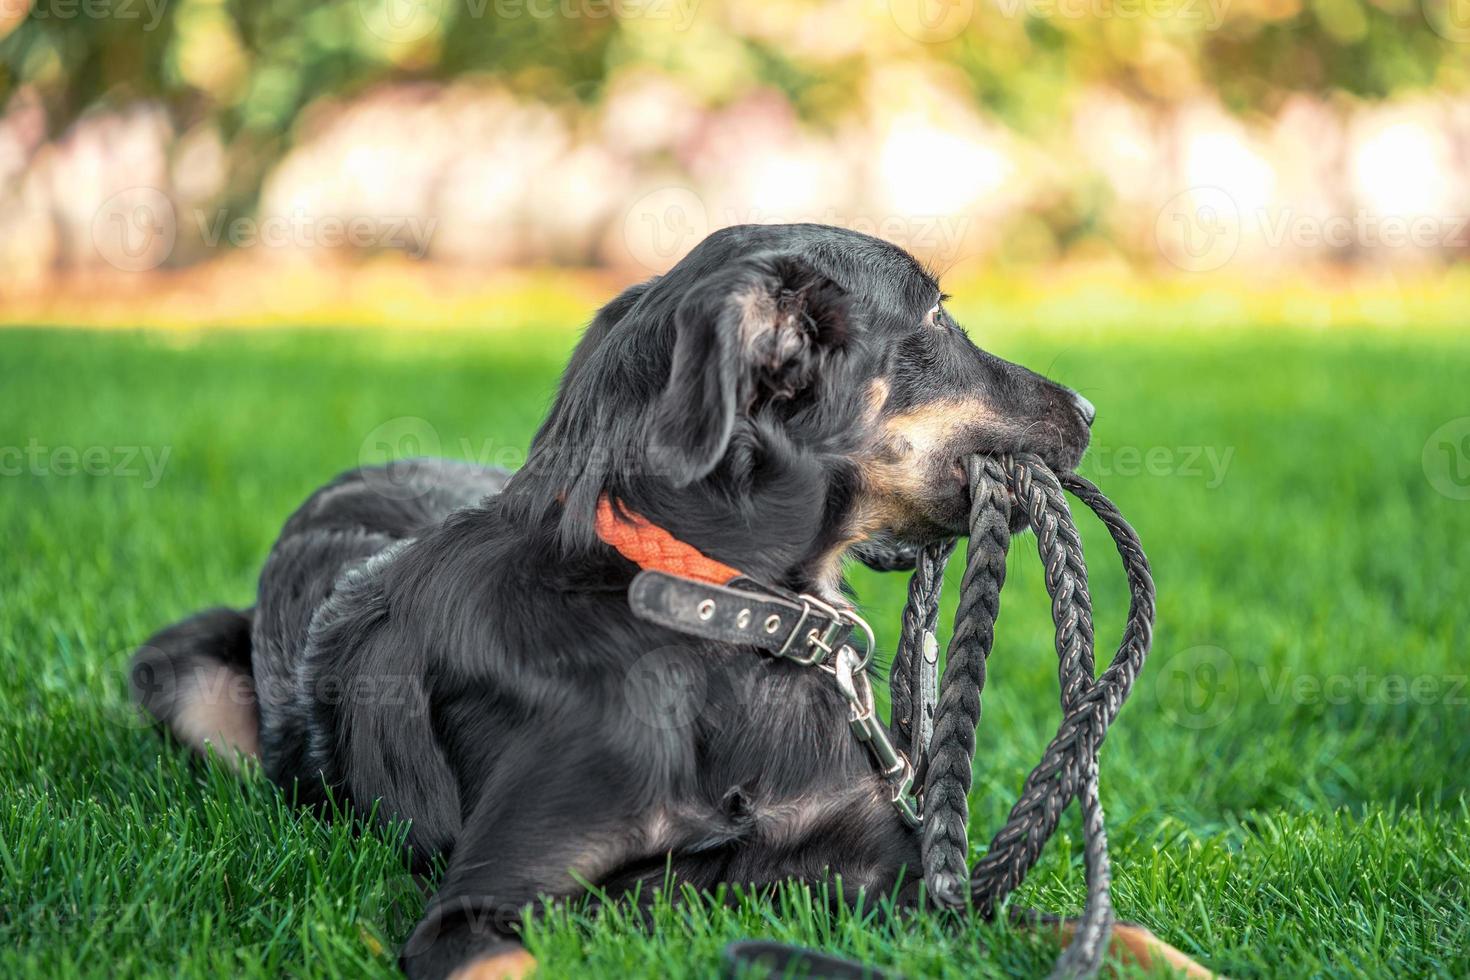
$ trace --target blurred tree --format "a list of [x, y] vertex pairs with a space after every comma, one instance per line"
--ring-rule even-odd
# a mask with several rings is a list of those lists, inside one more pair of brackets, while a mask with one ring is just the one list
[[[1074, 94], [1102, 84], [1140, 102], [1167, 106], [1213, 93], [1235, 112], [1272, 114], [1295, 92], [1381, 97], [1413, 88], [1470, 88], [1470, 59], [1426, 19], [1437, 0], [976, 0], [970, 20], [953, 37], [924, 43], [902, 30], [894, 8], [843, 0], [752, 0], [740, 5], [701, 0], [549, 0], [4, 0], [0, 0], [0, 107], [22, 88], [42, 101], [49, 137], [56, 138], [89, 109], [149, 100], [161, 106], [178, 134], [207, 128], [223, 149], [224, 186], [211, 195], [221, 207], [248, 211], [271, 169], [312, 122], [311, 104], [341, 102], [383, 82], [486, 80], [535, 102], [576, 109], [598, 105], [614, 76], [633, 65], [656, 67], [687, 90], [692, 102], [707, 107], [733, 102], [755, 90], [779, 91], [814, 128], [836, 128], [887, 67], [937, 63], [986, 112], [1039, 146], [1066, 144]], [[1105, 203], [1091, 183], [1043, 206], [1057, 248], [1093, 235]]]

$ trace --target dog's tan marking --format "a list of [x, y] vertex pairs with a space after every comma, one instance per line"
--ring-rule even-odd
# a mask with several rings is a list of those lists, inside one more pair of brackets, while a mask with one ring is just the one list
[[876, 424], [891, 395], [891, 387], [887, 379], [880, 377], [873, 379], [870, 383], [866, 397], [865, 422], [869, 425]]
[[[849, 601], [842, 596], [843, 564], [846, 554], [853, 546], [866, 539], [879, 524], [863, 520], [860, 515], [864, 508], [860, 501], [856, 515], [849, 523], [849, 531], [834, 545], [810, 563], [808, 577], [812, 585], [812, 592], [825, 601], [841, 606]], [[880, 377], [870, 381], [865, 397], [865, 409], [862, 424], [865, 429], [877, 429], [882, 410], [890, 398], [891, 389], [887, 380]]]
[[675, 824], [667, 808], [660, 807], [653, 812], [645, 831], [646, 846], [653, 851], [666, 850], [671, 848], [675, 840]]
[[881, 421], [870, 451], [857, 461], [864, 485], [854, 515], [851, 532], [857, 541], [880, 529], [901, 526], [914, 516], [918, 502], [931, 490], [935, 476], [935, 459], [943, 460], [954, 448], [955, 437], [964, 430], [995, 423], [998, 417], [981, 401], [974, 399], [942, 399], [916, 407]]
[[480, 958], [457, 969], [450, 976], [450, 980], [520, 980], [533, 974], [537, 966], [535, 959], [525, 949], [516, 949]]
[[191, 689], [186, 696], [180, 698], [176, 714], [171, 721], [172, 730], [179, 739], [202, 755], [207, 755], [210, 747], [221, 761], [233, 768], [239, 769], [241, 757], [259, 758], [258, 734], [259, 720], [253, 682], [249, 676], [223, 663], [210, 667], [199, 667], [191, 680]]
[[812, 563], [810, 575], [813, 594], [824, 601], [839, 607], [849, 605], [849, 600], [843, 596], [841, 589], [844, 558], [849, 549], [867, 537], [867, 533], [846, 536]]
[[910, 457], [932, 453], [944, 448], [947, 440], [961, 430], [996, 421], [995, 413], [979, 399], [943, 399], [921, 405], [882, 421], [880, 444], [877, 448], [880, 458], [889, 459]]

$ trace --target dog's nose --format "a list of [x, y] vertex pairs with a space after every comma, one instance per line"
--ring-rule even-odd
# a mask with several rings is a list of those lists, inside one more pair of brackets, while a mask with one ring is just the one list
[[1073, 392], [1073, 398], [1077, 409], [1084, 421], [1085, 425], [1091, 426], [1096, 416], [1096, 408], [1089, 400], [1080, 394]]

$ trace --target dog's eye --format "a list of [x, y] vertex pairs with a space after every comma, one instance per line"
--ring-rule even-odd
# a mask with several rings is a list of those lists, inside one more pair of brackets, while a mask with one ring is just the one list
[[942, 325], [944, 315], [942, 310], [940, 304], [936, 303], [926, 314], [923, 322], [926, 327], [933, 327]]

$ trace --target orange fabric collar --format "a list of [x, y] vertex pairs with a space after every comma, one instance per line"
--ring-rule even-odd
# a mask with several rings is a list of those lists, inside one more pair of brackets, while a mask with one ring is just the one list
[[602, 540], [641, 568], [655, 570], [716, 585], [723, 585], [743, 574], [736, 569], [710, 558], [692, 546], [677, 539], [666, 530], [629, 511], [618, 513], [605, 495], [599, 499], [595, 524], [596, 532]]

